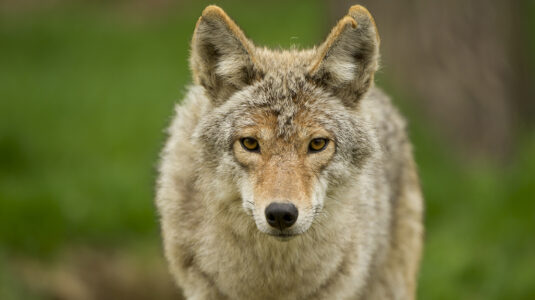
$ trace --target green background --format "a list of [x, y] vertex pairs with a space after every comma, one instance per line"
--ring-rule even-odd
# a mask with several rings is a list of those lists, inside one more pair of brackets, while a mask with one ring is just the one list
[[[46, 288], [34, 288], [21, 265], [46, 271], [60, 264], [65, 251], [82, 245], [97, 252], [135, 253], [134, 257], [151, 262], [153, 256], [159, 272], [166, 273], [161, 252], [157, 218], [152, 200], [158, 155], [165, 138], [164, 129], [172, 117], [174, 103], [179, 102], [190, 80], [187, 58], [189, 41], [196, 21], [206, 3], [179, 5], [171, 11], [156, 15], [123, 9], [120, 5], [82, 2], [37, 10], [2, 14], [0, 18], [0, 299], [42, 299], [53, 298]], [[535, 134], [531, 131], [520, 132], [512, 161], [504, 165], [490, 161], [465, 162], [428, 124], [423, 114], [406, 100], [412, 96], [398, 91], [386, 73], [380, 73], [377, 80], [379, 86], [383, 86], [408, 118], [426, 201], [426, 241], [418, 292], [421, 299], [535, 299]], [[222, 6], [258, 45], [288, 47], [295, 44], [305, 48], [319, 43], [327, 32], [323, 5], [320, 1], [297, 2], [267, 1], [258, 3], [227, 1]], [[261, 19], [250, 11], [262, 11]], [[529, 46], [535, 54], [533, 40]], [[535, 19], [533, 8], [528, 14]]]

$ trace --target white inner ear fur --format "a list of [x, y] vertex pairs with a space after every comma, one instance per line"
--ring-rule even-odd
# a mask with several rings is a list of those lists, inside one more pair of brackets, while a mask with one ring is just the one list
[[350, 55], [337, 55], [337, 59], [329, 59], [326, 61], [324, 66], [327, 72], [331, 74], [334, 80], [338, 82], [344, 83], [352, 81], [355, 79], [356, 72], [357, 70], [357, 66], [354, 61]]
[[225, 54], [227, 55], [222, 55], [217, 63], [216, 70], [215, 69], [216, 74], [221, 76], [228, 77], [238, 76], [244, 66], [244, 62], [247, 58], [242, 55], [236, 54]]

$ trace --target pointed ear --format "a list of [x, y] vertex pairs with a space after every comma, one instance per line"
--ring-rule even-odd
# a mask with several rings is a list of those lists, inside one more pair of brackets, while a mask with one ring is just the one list
[[259, 75], [254, 66], [254, 46], [245, 36], [239, 28], [222, 9], [216, 6], [212, 5], [205, 8], [196, 25], [191, 47], [190, 65], [195, 83], [203, 86], [206, 90], [208, 95], [216, 104], [220, 104], [230, 97], [234, 92], [253, 81]]
[[326, 88], [344, 101], [347, 105], [354, 106], [369, 89], [373, 83], [374, 73], [378, 69], [379, 49], [379, 38], [374, 20], [366, 8], [356, 5], [351, 7], [347, 15], [334, 27], [326, 40], [318, 49], [318, 53], [309, 71], [309, 77], [318, 84]]

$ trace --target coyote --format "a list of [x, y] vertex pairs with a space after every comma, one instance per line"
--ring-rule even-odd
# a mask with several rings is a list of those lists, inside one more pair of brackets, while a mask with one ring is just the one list
[[208, 5], [197, 22], [192, 41], [190, 63], [194, 82], [184, 100], [176, 108], [176, 116], [168, 130], [169, 138], [162, 152], [157, 187], [156, 204], [160, 217], [165, 254], [172, 274], [187, 299], [414, 299], [423, 233], [422, 217], [423, 201], [410, 143], [405, 132], [405, 122], [383, 92], [374, 86], [374, 73], [378, 69], [379, 38], [374, 20], [364, 7], [356, 5], [334, 27], [324, 43], [312, 49], [271, 50], [255, 46], [221, 8]]

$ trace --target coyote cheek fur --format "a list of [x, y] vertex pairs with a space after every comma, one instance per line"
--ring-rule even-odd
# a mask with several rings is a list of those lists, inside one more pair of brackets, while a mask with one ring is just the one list
[[176, 107], [176, 116], [168, 131], [169, 137], [161, 156], [156, 202], [160, 216], [165, 253], [172, 274], [187, 299], [414, 299], [422, 243], [422, 197], [410, 143], [405, 132], [405, 122], [383, 92], [374, 86], [374, 74], [378, 67], [379, 38], [375, 24], [367, 9], [354, 5], [334, 28], [324, 43], [313, 49], [271, 50], [255, 46], [220, 7], [208, 6], [198, 20], [193, 37], [190, 62], [194, 80], [184, 101]]

